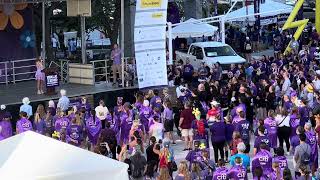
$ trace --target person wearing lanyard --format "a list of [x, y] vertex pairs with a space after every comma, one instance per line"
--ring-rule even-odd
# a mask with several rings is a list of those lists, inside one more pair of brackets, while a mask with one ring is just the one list
[[277, 114], [275, 118], [278, 127], [277, 134], [279, 140], [280, 146], [281, 147], [283, 148], [283, 142], [285, 141], [287, 149], [288, 154], [290, 149], [290, 144], [289, 139], [291, 131], [290, 126], [290, 116], [289, 116], [287, 111], [283, 108], [281, 107], [277, 109]]

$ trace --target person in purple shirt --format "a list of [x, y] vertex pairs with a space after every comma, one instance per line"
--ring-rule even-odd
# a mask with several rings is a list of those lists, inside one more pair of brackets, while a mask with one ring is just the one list
[[120, 119], [120, 133], [121, 131], [120, 138], [120, 145], [125, 144], [129, 142], [129, 133], [131, 129], [133, 122], [134, 118], [134, 114], [133, 113], [131, 109], [130, 111], [130, 103], [126, 102], [123, 106], [123, 111], [121, 112]]
[[86, 120], [86, 129], [89, 141], [90, 141], [92, 149], [95, 145], [96, 145], [99, 135], [101, 131], [102, 127], [101, 121], [96, 117], [96, 114], [94, 110], [92, 110], [89, 117]]
[[211, 140], [214, 151], [215, 162], [217, 162], [219, 158], [218, 153], [219, 151], [220, 153], [220, 158], [223, 159], [224, 159], [224, 148], [226, 141], [226, 128], [225, 123], [220, 121], [220, 119], [219, 115], [217, 115], [215, 120], [211, 126], [210, 127], [211, 136]]
[[300, 120], [298, 116], [298, 110], [297, 108], [293, 108], [290, 116], [290, 123], [289, 121], [291, 129], [290, 139], [294, 136], [296, 135], [296, 130], [297, 128], [300, 124]]
[[304, 127], [306, 136], [307, 136], [306, 143], [310, 145], [311, 149], [311, 160], [310, 158], [311, 164], [311, 168], [312, 172], [315, 172], [318, 168], [318, 147], [317, 138], [315, 133], [312, 129], [312, 127], [311, 123], [306, 123]]
[[89, 113], [91, 110], [91, 106], [89, 102], [87, 101], [87, 97], [83, 96], [81, 99], [81, 101], [78, 106], [77, 108], [80, 110], [82, 108], [84, 108], [87, 113]]
[[111, 58], [113, 61], [112, 69], [113, 75], [113, 82], [115, 85], [117, 78], [117, 73], [118, 71], [120, 78], [121, 76], [122, 71], [121, 68], [121, 55], [122, 51], [118, 46], [118, 44], [114, 44], [113, 46], [113, 50], [111, 52]]
[[194, 149], [188, 152], [188, 153], [185, 159], [189, 162], [189, 167], [191, 170], [191, 164], [197, 162], [199, 160], [201, 160], [202, 154], [202, 152], [199, 147], [200, 145], [200, 141], [194, 141]]
[[211, 180], [227, 180], [228, 170], [225, 166], [225, 164], [224, 160], [220, 159], [217, 164], [218, 164], [218, 168], [216, 170], [213, 174], [213, 179]]
[[11, 119], [11, 114], [8, 112], [6, 113], [2, 116], [2, 119], [0, 119], [0, 125], [2, 128], [2, 132], [1, 130], [0, 134], [4, 139], [11, 137], [13, 133], [12, 129], [12, 125], [10, 121]]
[[305, 132], [303, 127], [302, 126], [298, 126], [296, 130], [296, 135], [293, 136], [290, 140], [290, 144], [292, 148], [291, 148], [290, 152], [292, 155], [295, 151], [295, 149], [299, 144], [300, 146], [300, 141], [299, 136], [300, 134], [304, 134]]
[[18, 134], [22, 133], [26, 131], [33, 130], [31, 121], [27, 119], [29, 118], [26, 117], [28, 117], [27, 113], [22, 111], [21, 113], [20, 111], [20, 120], [17, 121], [16, 126], [16, 133]]
[[160, 90], [156, 89], [154, 90], [153, 91], [154, 95], [150, 100], [150, 104], [151, 108], [153, 108], [157, 106], [157, 104], [161, 103], [160, 104], [162, 103], [161, 97], [160, 99], [159, 95], [159, 91]]
[[273, 162], [277, 162], [278, 163], [281, 170], [285, 170], [283, 169], [288, 168], [288, 164], [286, 156], [284, 154], [284, 149], [281, 147], [279, 147], [275, 149], [274, 152], [275, 152], [275, 156], [273, 158]]
[[190, 60], [186, 60], [186, 63], [183, 67], [183, 77], [186, 82], [190, 82], [192, 81], [192, 77], [194, 70], [193, 66], [190, 64]]
[[144, 100], [143, 105], [140, 109], [139, 114], [140, 120], [144, 128], [146, 134], [150, 133], [149, 132], [149, 119], [151, 115], [152, 111], [152, 110], [149, 106], [149, 102], [148, 100]]
[[71, 121], [70, 125], [67, 128], [66, 133], [67, 139], [67, 143], [80, 147], [81, 143], [82, 143], [83, 133], [83, 129], [79, 121], [78, 123], [76, 118], [73, 118]]
[[267, 136], [270, 141], [270, 147], [272, 148], [276, 148], [277, 146], [277, 124], [274, 118], [274, 114], [273, 110], [270, 110], [269, 113], [269, 117], [264, 120], [264, 124], [267, 130], [268, 134]]
[[241, 137], [246, 146], [246, 151], [243, 153], [249, 153], [250, 149], [250, 125], [249, 121], [247, 121], [244, 117], [244, 112], [240, 112], [239, 115], [242, 120], [240, 121], [236, 124], [235, 123], [235, 127], [234, 131], [236, 131], [240, 132]]
[[54, 127], [55, 131], [60, 132], [62, 132], [60, 131], [64, 129], [65, 131], [69, 125], [70, 121], [65, 115], [64, 117], [64, 112], [60, 110], [58, 110], [58, 111], [54, 125]]
[[283, 176], [283, 171], [280, 167], [278, 162], [273, 162], [272, 165], [272, 170], [271, 174], [268, 175], [269, 179], [272, 180], [278, 180], [282, 178]]
[[241, 157], [237, 157], [236, 159], [235, 157], [235, 165], [230, 169], [229, 170], [227, 175], [228, 179], [241, 180], [245, 180], [249, 179], [247, 177], [247, 170], [246, 168], [242, 166], [242, 161]]
[[120, 116], [123, 110], [123, 97], [117, 97], [117, 105], [114, 107], [113, 116], [115, 124], [115, 128], [118, 132], [120, 129], [120, 125], [121, 121], [120, 120]]
[[263, 174], [267, 176], [269, 174], [272, 172], [272, 155], [267, 149], [268, 147], [263, 141], [260, 145], [260, 150], [254, 157], [252, 161], [252, 172], [255, 172], [255, 169], [260, 166], [263, 170]]
[[264, 133], [265, 131], [265, 127], [263, 126], [259, 126], [258, 131], [259, 136], [257, 137], [256, 138], [254, 144], [254, 152], [252, 153], [257, 154], [255, 153], [259, 152], [260, 149], [260, 145], [261, 143], [265, 143], [267, 146], [266, 150], [270, 151], [270, 141], [267, 136], [266, 137]]
[[39, 133], [40, 134], [44, 134], [45, 132], [46, 125], [44, 120], [46, 116], [45, 110], [43, 105], [41, 104], [39, 104], [37, 108], [36, 113], [33, 115], [35, 116], [34, 120], [33, 125], [35, 132]]

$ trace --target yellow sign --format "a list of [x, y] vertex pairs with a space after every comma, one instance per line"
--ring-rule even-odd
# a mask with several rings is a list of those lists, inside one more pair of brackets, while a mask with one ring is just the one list
[[[304, 2], [304, 0], [298, 0], [293, 10], [287, 20], [282, 29], [284, 30], [292, 28], [297, 28], [297, 30], [293, 36], [295, 40], [298, 40], [300, 36], [303, 31], [309, 20], [309, 19], [300, 20], [298, 21], [294, 21], [295, 18], [298, 13]], [[316, 0], [316, 12], [315, 10], [316, 18], [315, 16], [316, 22], [316, 29], [319, 34], [320, 32], [320, 17], [318, 17], [318, 10], [320, 14], [320, 0]], [[285, 54], [291, 51], [291, 46], [290, 48], [291, 41], [290, 43], [285, 50]]]
[[163, 13], [161, 12], [159, 13], [154, 13], [152, 14], [152, 18], [158, 19], [156, 18], [162, 18], [163, 17]]
[[160, 8], [161, 6], [162, 0], [141, 0], [141, 8]]

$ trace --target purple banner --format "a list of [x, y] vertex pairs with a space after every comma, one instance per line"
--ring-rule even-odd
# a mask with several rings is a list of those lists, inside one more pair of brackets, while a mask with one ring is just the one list
[[[12, 61], [21, 60], [26, 59], [32, 59], [36, 57], [36, 53], [35, 46], [36, 48], [35, 40], [35, 36], [33, 30], [33, 13], [31, 4], [22, 8], [23, 5], [8, 5], [3, 5], [4, 12], [0, 11], [0, 15], [1, 14], [8, 17], [8, 21], [5, 25], [3, 30], [0, 30], [0, 67], [1, 72], [0, 77], [0, 82], [4, 82], [4, 65], [2, 62], [7, 62], [7, 71], [9, 76], [8, 79], [9, 81], [13, 79], [12, 74]], [[16, 80], [26, 79], [35, 75], [27, 72], [33, 72], [35, 69], [35, 67], [25, 67], [17, 69], [15, 73], [21, 73], [21, 75], [14, 76]], [[20, 62], [15, 63], [14, 67], [34, 65], [35, 61], [31, 60], [30, 61]], [[4, 13], [7, 9], [14, 9], [10, 15]]]

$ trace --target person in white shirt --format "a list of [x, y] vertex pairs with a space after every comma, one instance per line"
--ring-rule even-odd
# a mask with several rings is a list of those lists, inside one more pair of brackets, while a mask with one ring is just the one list
[[290, 145], [289, 138], [291, 133], [290, 122], [290, 116], [286, 110], [282, 107], [278, 107], [277, 112], [276, 110], [277, 116], [276, 114], [275, 120], [277, 124], [278, 129], [277, 134], [279, 141], [279, 147], [282, 147], [283, 149], [283, 144], [285, 141], [286, 145], [288, 154], [290, 150]]
[[159, 122], [159, 118], [158, 116], [154, 116], [153, 119], [154, 124], [152, 124], [149, 131], [149, 135], [150, 137], [153, 136], [155, 137], [158, 142], [161, 138], [162, 141], [164, 133], [164, 128], [163, 124]]
[[316, 76], [314, 81], [313, 84], [314, 87], [316, 91], [319, 91], [320, 89], [320, 70], [317, 70], [316, 72]]
[[104, 130], [105, 126], [107, 117], [109, 113], [109, 111], [107, 107], [106, 108], [105, 104], [103, 100], [100, 100], [99, 104], [100, 105], [95, 108], [96, 114], [96, 115], [100, 120], [102, 124], [102, 127]]

